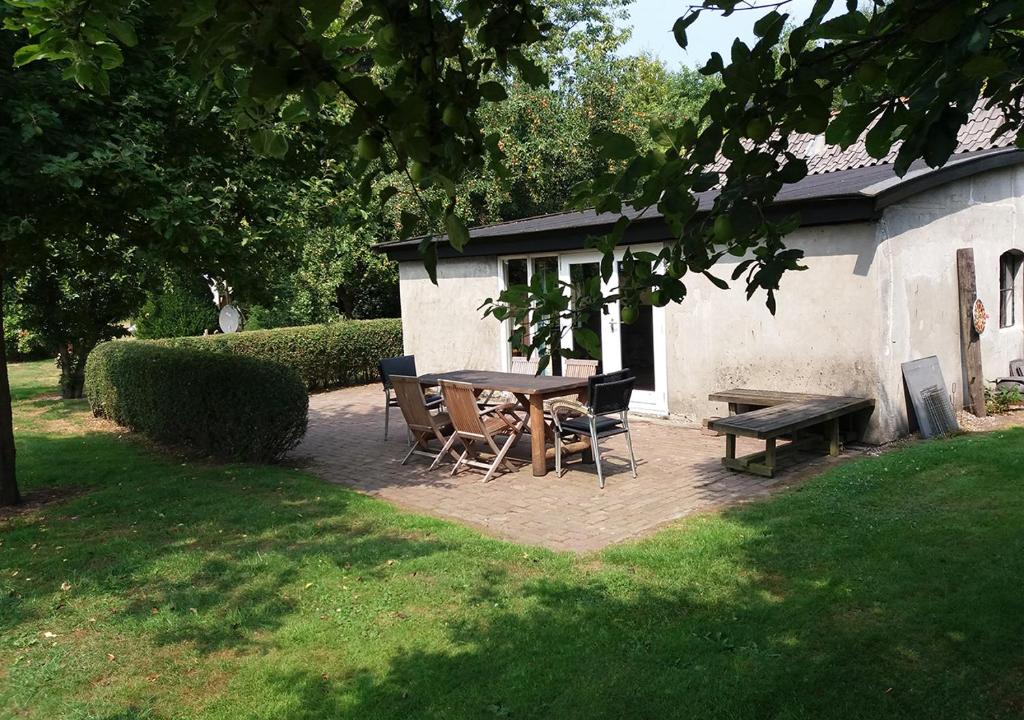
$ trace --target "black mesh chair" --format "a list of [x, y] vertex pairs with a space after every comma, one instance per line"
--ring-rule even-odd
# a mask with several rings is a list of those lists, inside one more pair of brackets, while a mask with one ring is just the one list
[[589, 399], [586, 405], [571, 401], [557, 401], [550, 406], [555, 426], [555, 447], [556, 475], [562, 476], [561, 460], [563, 441], [573, 438], [589, 437], [601, 488], [605, 486], [598, 440], [625, 433], [633, 478], [637, 477], [635, 460], [628, 421], [629, 402], [636, 381], [627, 369], [620, 372], [591, 376], [589, 386]]
[[[390, 378], [394, 375], [416, 377], [417, 375], [414, 355], [408, 355], [380, 360], [378, 365], [385, 396], [385, 407], [384, 440], [388, 439], [390, 408], [399, 407], [397, 398], [394, 394]], [[429, 409], [434, 409], [440, 406], [443, 401], [441, 395], [432, 394], [425, 397], [426, 404]]]

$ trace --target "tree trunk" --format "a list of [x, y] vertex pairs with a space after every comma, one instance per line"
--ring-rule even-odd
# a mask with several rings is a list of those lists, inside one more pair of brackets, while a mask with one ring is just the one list
[[[12, 407], [6, 355], [6, 343], [4, 339], [3, 314], [0, 310], [0, 506], [18, 505], [22, 500], [17, 484], [13, 427]], [[0, 308], [2, 308], [3, 290], [3, 272], [0, 268]]]
[[64, 344], [58, 350], [61, 369], [60, 387], [63, 399], [78, 399], [84, 396], [84, 374], [85, 358], [68, 344]]

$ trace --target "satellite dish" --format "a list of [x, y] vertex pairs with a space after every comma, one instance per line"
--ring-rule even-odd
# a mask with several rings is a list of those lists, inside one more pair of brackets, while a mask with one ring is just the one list
[[227, 304], [220, 310], [219, 317], [219, 326], [223, 333], [232, 333], [236, 332], [240, 329], [242, 318], [241, 313], [235, 305]]

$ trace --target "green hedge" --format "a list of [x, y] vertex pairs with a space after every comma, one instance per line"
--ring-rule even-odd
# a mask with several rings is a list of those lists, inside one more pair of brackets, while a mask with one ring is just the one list
[[99, 344], [87, 358], [85, 393], [93, 412], [160, 442], [184, 446], [224, 459], [246, 461], [273, 461], [297, 445], [307, 429], [308, 394], [296, 371], [280, 364], [256, 359], [173, 348], [146, 341], [113, 341]]
[[329, 324], [251, 331], [210, 336], [168, 339], [159, 342], [170, 346], [208, 350], [276, 361], [295, 369], [310, 390], [338, 387], [374, 381], [378, 378], [379, 359], [401, 355], [403, 351], [401, 321], [397, 319], [343, 321]]

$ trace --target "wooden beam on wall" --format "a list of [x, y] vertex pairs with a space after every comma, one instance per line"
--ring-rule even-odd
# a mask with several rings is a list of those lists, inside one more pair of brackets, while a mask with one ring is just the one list
[[973, 305], [977, 296], [974, 254], [971, 248], [957, 249], [957, 266], [960, 318], [960, 336], [964, 386], [963, 395], [965, 409], [982, 418], [986, 415], [980, 337], [975, 328], [973, 317]]

